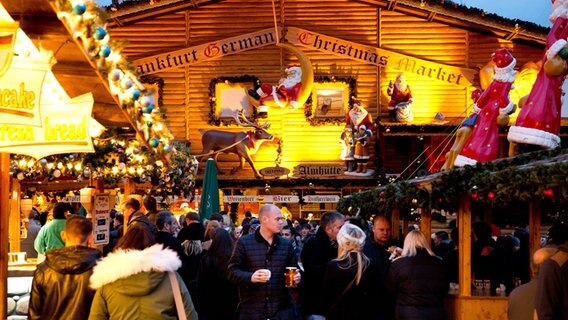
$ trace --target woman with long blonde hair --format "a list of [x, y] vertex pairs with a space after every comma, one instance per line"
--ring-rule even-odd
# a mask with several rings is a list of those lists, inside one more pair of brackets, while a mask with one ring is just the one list
[[324, 300], [328, 308], [326, 315], [326, 320], [341, 319], [383, 319], [381, 311], [372, 307], [379, 296], [376, 285], [380, 280], [380, 276], [376, 268], [370, 267], [371, 262], [362, 251], [366, 236], [363, 230], [355, 225], [347, 223], [342, 226], [337, 235], [338, 249], [338, 257], [327, 264], [323, 284]]
[[397, 320], [412, 319], [435, 320], [445, 320], [444, 298], [449, 288], [449, 282], [445, 274], [441, 259], [436, 257], [430, 246], [430, 241], [419, 231], [415, 230], [408, 233], [405, 239], [401, 257], [395, 260], [390, 267], [387, 279], [387, 283], [390, 293], [395, 297], [395, 311]]

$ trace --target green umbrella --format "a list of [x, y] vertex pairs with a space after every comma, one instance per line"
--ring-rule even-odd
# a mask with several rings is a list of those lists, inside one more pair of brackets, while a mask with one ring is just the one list
[[209, 158], [206, 165], [203, 181], [202, 192], [200, 200], [199, 211], [200, 218], [202, 222], [206, 219], [209, 219], [212, 214], [219, 212], [219, 194], [218, 181], [215, 161], [213, 158]]

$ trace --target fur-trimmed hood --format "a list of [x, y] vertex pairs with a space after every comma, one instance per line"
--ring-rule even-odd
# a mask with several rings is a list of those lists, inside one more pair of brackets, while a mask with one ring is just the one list
[[[182, 263], [177, 254], [172, 250], [163, 248], [162, 244], [156, 244], [143, 250], [118, 250], [113, 252], [98, 262], [90, 279], [90, 285], [92, 289], [97, 289], [107, 284], [120, 280], [123, 282], [128, 282], [132, 285], [147, 284], [146, 289], [153, 290], [153, 288], [147, 288], [157, 285], [156, 281], [161, 281], [166, 271], [175, 271], [180, 268]], [[131, 277], [137, 281], [128, 281]]]

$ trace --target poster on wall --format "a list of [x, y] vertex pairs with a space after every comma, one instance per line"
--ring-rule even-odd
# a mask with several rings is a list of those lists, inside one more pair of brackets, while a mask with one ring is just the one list
[[94, 245], [104, 245], [109, 243], [110, 221], [110, 194], [99, 194], [94, 196], [94, 225], [93, 229], [94, 235]]

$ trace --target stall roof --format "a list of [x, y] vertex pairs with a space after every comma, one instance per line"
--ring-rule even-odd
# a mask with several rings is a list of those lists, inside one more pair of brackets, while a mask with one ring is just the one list
[[[382, 9], [394, 11], [428, 20], [482, 33], [487, 33], [507, 40], [534, 43], [544, 46], [549, 28], [518, 19], [510, 19], [501, 17], [495, 14], [486, 13], [480, 9], [467, 7], [452, 1], [445, 1], [441, 4], [437, 1], [421, 0], [350, 0], [351, 2], [362, 3]], [[117, 5], [110, 6], [111, 11], [109, 25], [123, 25], [178, 11], [201, 7], [225, 1], [226, 0], [164, 0], [160, 1], [142, 0], [129, 0], [125, 1], [116, 1]]]
[[110, 92], [108, 85], [86, 55], [78, 42], [74, 40], [71, 34], [59, 19], [49, 0], [6, 0], [1, 3], [15, 21], [20, 22], [20, 27], [37, 46], [52, 51], [57, 62], [52, 68], [53, 73], [63, 88], [71, 98], [87, 93], [92, 92], [94, 98], [93, 117], [102, 124], [108, 126], [132, 127], [127, 114], [121, 108]]

